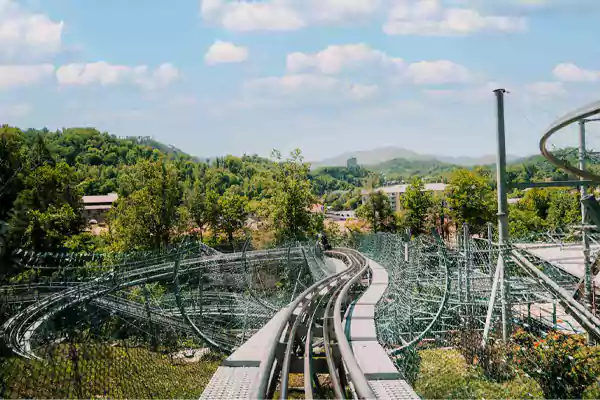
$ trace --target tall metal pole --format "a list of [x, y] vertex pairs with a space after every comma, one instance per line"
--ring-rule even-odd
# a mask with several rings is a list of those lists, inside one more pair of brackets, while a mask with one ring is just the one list
[[504, 99], [505, 89], [496, 89], [495, 92], [497, 100], [497, 182], [498, 204], [498, 210], [499, 244], [504, 245], [508, 239], [508, 206], [506, 188], [506, 159], [505, 136], [504, 107]]
[[505, 246], [508, 241], [508, 206], [506, 188], [506, 159], [505, 136], [504, 105], [504, 99], [505, 89], [494, 89], [497, 101], [497, 169], [498, 216], [499, 238], [499, 257], [497, 266], [500, 270], [499, 277], [501, 284], [502, 330], [503, 341], [507, 342], [511, 333], [510, 290], [508, 277], [505, 260]]
[[[586, 229], [582, 227], [582, 240], [584, 261], [585, 273], [585, 289], [584, 287], [585, 295], [585, 300], [588, 306], [591, 306], [592, 302], [592, 274], [590, 260], [590, 254], [589, 241]], [[583, 119], [579, 121], [580, 128], [579, 135], [579, 170], [586, 171], [586, 163], [585, 159], [586, 155], [586, 135], [585, 126], [587, 120]], [[587, 210], [583, 203], [581, 205], [581, 218], [582, 226], [586, 226], [587, 220]], [[581, 198], [583, 199], [587, 194], [587, 187], [581, 184], [580, 189]], [[584, 180], [584, 178], [580, 176], [580, 180]]]

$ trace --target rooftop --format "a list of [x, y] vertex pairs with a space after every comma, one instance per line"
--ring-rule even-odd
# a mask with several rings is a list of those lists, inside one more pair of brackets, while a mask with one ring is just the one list
[[118, 198], [118, 195], [115, 193], [111, 193], [107, 195], [93, 196], [83, 196], [82, 200], [84, 204], [111, 204], [115, 202]]
[[[404, 184], [402, 185], [397, 185], [384, 187], [375, 189], [377, 191], [382, 191], [387, 194], [394, 193], [404, 193], [410, 185], [408, 184]], [[426, 191], [444, 191], [448, 185], [444, 183], [429, 183], [424, 185]], [[367, 195], [368, 191], [364, 190], [363, 189], [362, 193]]]

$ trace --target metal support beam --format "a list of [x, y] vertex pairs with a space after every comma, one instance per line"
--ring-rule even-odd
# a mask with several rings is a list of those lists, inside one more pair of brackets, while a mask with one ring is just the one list
[[[592, 303], [592, 274], [590, 260], [590, 251], [588, 235], [586, 230], [582, 228], [582, 239], [585, 274], [585, 285], [584, 283], [585, 301], [589, 308]], [[582, 171], [586, 171], [586, 133], [585, 128], [586, 120], [580, 120], [579, 141], [579, 167]], [[582, 225], [587, 224], [587, 207], [582, 202], [581, 207], [581, 217]], [[581, 186], [580, 191], [581, 199], [586, 198], [587, 194], [586, 186]]]
[[504, 99], [505, 89], [497, 89], [494, 91], [497, 101], [497, 169], [498, 217], [499, 239], [499, 257], [503, 266], [500, 278], [501, 286], [502, 323], [503, 341], [508, 341], [511, 331], [510, 300], [510, 290], [508, 276], [503, 251], [505, 251], [504, 247], [508, 241], [508, 205], [506, 187], [506, 159], [505, 136], [504, 105]]

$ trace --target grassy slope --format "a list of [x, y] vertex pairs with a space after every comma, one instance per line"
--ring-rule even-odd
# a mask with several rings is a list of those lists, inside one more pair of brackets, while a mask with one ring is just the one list
[[51, 362], [12, 358], [0, 364], [0, 397], [6, 398], [198, 398], [222, 360], [210, 360], [186, 364], [172, 362], [167, 355], [154, 353], [142, 348], [129, 348], [105, 346], [88, 346], [84, 349], [71, 346], [61, 346], [54, 355]]

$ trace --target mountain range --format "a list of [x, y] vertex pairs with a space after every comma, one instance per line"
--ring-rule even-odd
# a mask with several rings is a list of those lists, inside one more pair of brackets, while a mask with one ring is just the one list
[[[412, 161], [434, 161], [463, 166], [469, 166], [493, 164], [496, 160], [496, 155], [486, 155], [478, 157], [474, 157], [462, 156], [456, 157], [440, 155], [427, 155], [418, 153], [404, 148], [396, 147], [381, 147], [376, 149], [347, 152], [336, 156], [312, 163], [312, 167], [337, 166], [345, 166], [348, 159], [356, 157], [358, 164], [366, 166], [380, 164], [384, 162], [400, 158]], [[507, 162], [513, 162], [521, 158], [513, 155], [507, 155]]]

